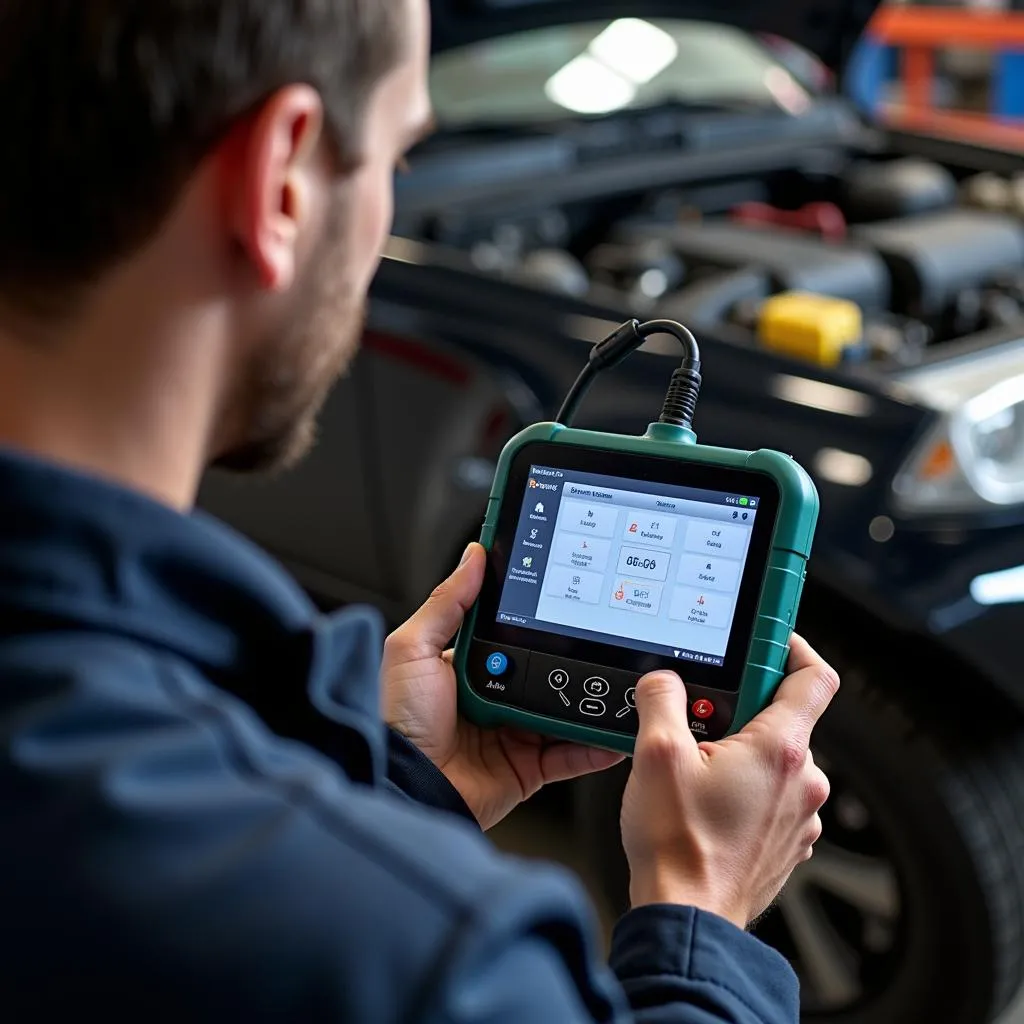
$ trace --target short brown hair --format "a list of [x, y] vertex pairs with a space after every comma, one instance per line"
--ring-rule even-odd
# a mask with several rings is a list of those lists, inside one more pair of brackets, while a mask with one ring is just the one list
[[191, 173], [234, 123], [286, 84], [307, 83], [320, 90], [331, 136], [342, 160], [358, 160], [364, 109], [373, 88], [400, 58], [407, 15], [403, 0], [0, 0], [0, 121], [6, 154], [0, 172], [0, 300], [28, 311], [53, 314], [73, 304], [80, 290], [149, 239], [158, 229]]

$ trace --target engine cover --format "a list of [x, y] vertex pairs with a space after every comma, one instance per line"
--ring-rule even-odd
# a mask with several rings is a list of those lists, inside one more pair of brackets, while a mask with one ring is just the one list
[[652, 237], [662, 239], [690, 265], [711, 265], [726, 269], [762, 269], [770, 275], [775, 290], [811, 292], [851, 300], [866, 310], [885, 310], [889, 301], [889, 275], [885, 262], [866, 246], [828, 243], [815, 236], [723, 222], [706, 222], [701, 224], [663, 225], [624, 225], [613, 237], [618, 241], [639, 243]]
[[1024, 226], [1004, 215], [965, 209], [955, 209], [915, 217], [857, 226], [851, 229], [852, 239], [877, 251], [888, 266], [892, 281], [894, 311], [914, 316], [929, 317], [939, 314], [952, 303], [962, 290], [984, 284], [1001, 271], [1024, 266]]

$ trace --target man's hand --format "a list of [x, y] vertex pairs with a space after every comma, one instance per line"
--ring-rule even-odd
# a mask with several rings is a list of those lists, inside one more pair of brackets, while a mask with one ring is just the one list
[[808, 749], [812, 728], [837, 692], [839, 681], [834, 671], [798, 636], [792, 638], [788, 671], [772, 705], [737, 734], [717, 743], [697, 743], [689, 729], [685, 689], [677, 676], [668, 672], [653, 673], [640, 681], [635, 698], [640, 724], [632, 771], [622, 802], [622, 836], [631, 871], [631, 899], [634, 906], [653, 903], [689, 904], [717, 914], [744, 928], [768, 907], [798, 863], [808, 859], [822, 827], [817, 813], [829, 795], [828, 779], [815, 765]]
[[486, 554], [480, 545], [472, 544], [455, 573], [437, 589], [413, 617], [390, 636], [385, 645], [382, 675], [384, 721], [415, 744], [445, 775], [457, 790], [485, 830], [491, 827], [544, 785], [605, 769], [623, 760], [621, 755], [567, 743], [551, 743], [533, 735], [510, 729], [482, 730], [457, 715], [456, 678], [447, 646], [482, 587]]

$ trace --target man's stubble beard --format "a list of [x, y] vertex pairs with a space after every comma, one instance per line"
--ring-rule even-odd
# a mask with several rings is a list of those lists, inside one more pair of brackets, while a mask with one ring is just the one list
[[336, 197], [329, 212], [323, 235], [309, 261], [306, 278], [295, 295], [293, 324], [277, 339], [270, 338], [245, 372], [233, 403], [235, 421], [241, 423], [237, 441], [215, 458], [214, 467], [241, 473], [272, 473], [287, 470], [303, 458], [315, 443], [318, 416], [335, 383], [344, 374], [356, 352], [365, 319], [366, 298], [351, 285], [346, 276], [345, 243], [345, 207], [341, 197]]

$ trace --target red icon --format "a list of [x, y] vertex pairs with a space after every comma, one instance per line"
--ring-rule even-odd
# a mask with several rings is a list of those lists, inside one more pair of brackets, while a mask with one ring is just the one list
[[632, 533], [636, 533], [638, 529], [638, 525], [637, 523], [633, 523], [629, 528], [629, 532]]
[[697, 700], [693, 703], [692, 710], [695, 717], [702, 720], [709, 718], [714, 713], [714, 706], [709, 700], [702, 698]]
[[614, 594], [615, 600], [620, 601], [624, 599], [624, 590], [621, 585]]
[[702, 594], [698, 599], [697, 604], [699, 606], [703, 606], [706, 602], [705, 603], [705, 598]]

